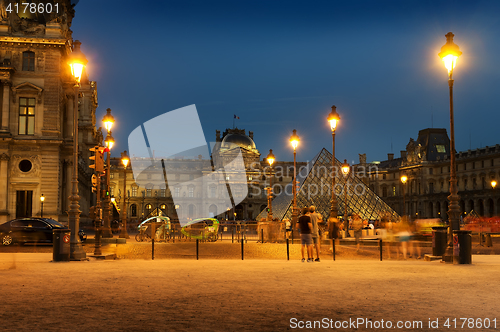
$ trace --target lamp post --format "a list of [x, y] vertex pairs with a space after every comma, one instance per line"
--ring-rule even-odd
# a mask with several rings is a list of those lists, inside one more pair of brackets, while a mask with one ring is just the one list
[[406, 216], [406, 211], [405, 194], [405, 185], [408, 179], [406, 175], [402, 175], [400, 179], [402, 183], [403, 199], [403, 215]]
[[332, 110], [328, 116], [327, 120], [330, 124], [331, 129], [332, 133], [332, 195], [331, 199], [330, 218], [336, 218], [338, 212], [337, 205], [337, 201], [335, 191], [335, 180], [336, 176], [335, 165], [335, 133], [337, 124], [340, 119], [339, 115], [336, 111], [336, 105], [331, 107]]
[[272, 179], [273, 175], [272, 174], [272, 166], [275, 160], [275, 157], [273, 153], [272, 154], [272, 149], [270, 149], [266, 159], [270, 166], [270, 183], [268, 191], [268, 205], [269, 211], [267, 217], [268, 221], [272, 221], [273, 220], [272, 209], [272, 192], [273, 194]]
[[346, 236], [348, 233], [348, 212], [347, 197], [348, 185], [347, 187], [348, 176], [350, 171], [350, 167], [346, 159], [345, 159], [341, 169], [343, 174], [345, 178], [344, 187], [345, 200], [344, 213], [344, 228], [346, 231]]
[[110, 191], [110, 152], [115, 142], [112, 136], [111, 131], [112, 127], [114, 123], [114, 118], [111, 114], [111, 109], [107, 108], [107, 114], [103, 118], [103, 122], [105, 127], [107, 131], [107, 135], [105, 139], [106, 150], [107, 154], [106, 159], [106, 190], [108, 194], [105, 198], [104, 209], [103, 207], [104, 220], [104, 224], [102, 236], [104, 238], [111, 238], [113, 237], [110, 226], [111, 220], [110, 215], [112, 211], [110, 197], [109, 193]]
[[448, 196], [449, 204], [448, 216], [449, 222], [449, 239], [447, 252], [444, 256], [450, 257], [445, 260], [448, 260], [453, 256], [453, 230], [459, 230], [459, 222], [460, 212], [459, 199], [456, 174], [455, 149], [454, 124], [453, 97], [453, 72], [457, 59], [462, 53], [457, 45], [453, 41], [454, 34], [450, 32], [446, 35], [447, 43], [441, 48], [441, 52], [437, 55], [444, 61], [445, 67], [448, 69], [449, 81], [450, 117], [450, 195]]
[[68, 58], [68, 64], [71, 69], [71, 73], [75, 80], [74, 90], [73, 121], [73, 160], [72, 189], [69, 198], [68, 222], [71, 234], [70, 239], [70, 259], [75, 260], [84, 260], [86, 255], [78, 235], [80, 216], [81, 211], [80, 210], [78, 190], [78, 106], [79, 90], [82, 74], [85, 67], [88, 62], [80, 48], [81, 43], [77, 40], [73, 42], [73, 49]]
[[43, 194], [40, 196], [41, 208], [41, 218], [43, 218], [43, 206], [45, 198]]
[[130, 160], [127, 154], [127, 151], [125, 151], [121, 153], [121, 160], [123, 165], [124, 173], [124, 178], [123, 191], [124, 195], [122, 211], [122, 226], [119, 238], [122, 238], [129, 239], [129, 236], [127, 230], [127, 208], [125, 196], [126, 190], [127, 171], [126, 169], [128, 164]]
[[296, 149], [300, 140], [300, 139], [296, 133], [296, 131], [294, 128], [292, 136], [290, 137], [290, 141], [292, 145], [293, 149], [294, 161], [294, 165], [293, 190], [293, 197], [292, 218], [292, 227], [295, 227], [297, 220], [298, 213], [297, 206], [297, 198], [296, 187], [297, 183], [296, 178], [297, 173], [296, 170]]

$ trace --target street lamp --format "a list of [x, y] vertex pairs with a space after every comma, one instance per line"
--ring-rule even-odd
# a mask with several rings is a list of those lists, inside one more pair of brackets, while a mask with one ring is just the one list
[[41, 218], [43, 218], [43, 206], [45, 198], [43, 194], [40, 196], [41, 208]]
[[346, 159], [345, 159], [341, 169], [343, 174], [345, 178], [344, 187], [345, 200], [344, 213], [344, 226], [346, 237], [348, 234], [348, 218], [347, 191], [348, 189], [347, 184], [348, 176], [350, 171], [350, 167]]
[[496, 180], [492, 180], [491, 182], [491, 186], [494, 190], [497, 184]]
[[403, 215], [406, 216], [406, 211], [405, 194], [405, 185], [408, 179], [406, 175], [402, 175], [400, 179], [403, 185], [402, 184], [403, 196]]
[[73, 163], [72, 186], [71, 194], [69, 198], [68, 222], [71, 234], [70, 237], [70, 259], [75, 260], [82, 260], [86, 259], [86, 254], [82, 246], [78, 235], [80, 216], [81, 211], [80, 210], [78, 190], [78, 106], [79, 89], [83, 71], [88, 62], [84, 54], [81, 52], [80, 47], [81, 43], [77, 40], [73, 44], [73, 50], [68, 56], [68, 60], [67, 62], [71, 69], [71, 73], [75, 80], [74, 91], [73, 120]]
[[127, 230], [127, 209], [125, 197], [126, 190], [127, 170], [126, 171], [127, 166], [130, 161], [130, 160], [127, 154], [127, 151], [125, 151], [121, 153], [121, 160], [123, 165], [124, 173], [124, 178], [123, 189], [124, 197], [122, 211], [122, 228], [119, 237], [120, 238], [130, 239]]
[[331, 129], [332, 133], [332, 194], [331, 201], [330, 218], [337, 218], [337, 203], [335, 191], [335, 180], [336, 176], [335, 165], [335, 133], [338, 121], [341, 120], [336, 110], [336, 106], [331, 107], [332, 110], [328, 116], [327, 120], [330, 124]]
[[293, 190], [293, 197], [292, 218], [292, 227], [296, 227], [295, 226], [297, 222], [297, 202], [296, 183], [297, 185], [296, 176], [297, 175], [296, 168], [296, 149], [300, 141], [300, 139], [296, 133], [296, 131], [294, 128], [292, 136], [290, 137], [290, 141], [292, 145], [293, 149], [294, 161], [294, 165]]
[[446, 36], [446, 44], [442, 46], [441, 51], [438, 55], [444, 61], [445, 67], [448, 69], [449, 81], [450, 117], [450, 195], [448, 196], [449, 204], [448, 216], [449, 218], [449, 239], [447, 252], [446, 256], [450, 257], [453, 256], [453, 231], [459, 230], [459, 222], [460, 212], [459, 199], [456, 174], [455, 149], [454, 124], [453, 97], [453, 72], [458, 58], [462, 53], [457, 45], [453, 41], [454, 34], [450, 31]]
[[273, 192], [272, 183], [272, 166], [275, 160], [275, 157], [273, 153], [272, 154], [272, 149], [270, 149], [266, 159], [270, 166], [270, 183], [268, 191], [268, 207], [269, 209], [267, 217], [268, 221], [272, 221], [273, 220], [272, 211], [272, 190]]
[[106, 186], [107, 194], [105, 200], [103, 212], [104, 216], [104, 224], [102, 236], [104, 238], [111, 238], [113, 237], [110, 226], [111, 220], [110, 214], [112, 213], [111, 203], [109, 194], [110, 190], [110, 152], [115, 142], [113, 136], [112, 138], [111, 130], [114, 123], [114, 119], [111, 113], [111, 109], [107, 108], [107, 114], [103, 118], [103, 122], [105, 127], [107, 131], [107, 135], [105, 139], [105, 143], [106, 147], [105, 151], [107, 152], [106, 161]]

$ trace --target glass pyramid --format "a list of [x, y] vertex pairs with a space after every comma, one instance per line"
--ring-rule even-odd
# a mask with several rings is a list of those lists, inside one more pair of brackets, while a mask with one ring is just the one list
[[[330, 213], [331, 197], [331, 186], [332, 156], [330, 152], [323, 148], [317, 156], [305, 167], [298, 170], [297, 180], [298, 184], [297, 195], [297, 206], [300, 214], [300, 210], [304, 207], [312, 205], [316, 206], [316, 211], [323, 215], [323, 220], [327, 220]], [[347, 209], [348, 215], [355, 213], [359, 214], [362, 219], [375, 220], [380, 218], [382, 214], [388, 214], [395, 218], [399, 218], [398, 214], [377, 195], [372, 191], [351, 171], [346, 177], [340, 172], [342, 163], [336, 159], [336, 166], [334, 172], [336, 178], [335, 191], [337, 201], [338, 215], [343, 216], [346, 208], [344, 187], [347, 192]], [[280, 221], [287, 218], [291, 220], [292, 216], [293, 199], [292, 188], [293, 184], [289, 183], [279, 195], [274, 198], [272, 203], [273, 211], [273, 218], [278, 218]], [[257, 221], [267, 217], [267, 207], [257, 217]]]

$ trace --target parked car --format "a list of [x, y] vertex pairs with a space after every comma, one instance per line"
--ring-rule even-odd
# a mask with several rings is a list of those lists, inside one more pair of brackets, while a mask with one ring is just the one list
[[[66, 227], [55, 220], [47, 218], [24, 218], [13, 220], [0, 225], [0, 239], [3, 245], [7, 246], [16, 243], [24, 244], [29, 242], [52, 243], [53, 241], [53, 229], [66, 228]], [[80, 240], [84, 242], [87, 237], [83, 230], [79, 231]]]

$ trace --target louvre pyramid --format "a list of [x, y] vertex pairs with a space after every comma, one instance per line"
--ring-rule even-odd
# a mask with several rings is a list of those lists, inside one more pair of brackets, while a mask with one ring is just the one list
[[[332, 162], [332, 154], [323, 148], [317, 156], [305, 167], [299, 170], [297, 177], [298, 184], [297, 199], [297, 206], [299, 210], [304, 207], [312, 205], [316, 205], [316, 210], [327, 220], [330, 213], [331, 197], [331, 178], [330, 174]], [[375, 220], [380, 218], [381, 214], [386, 213], [390, 214], [394, 219], [399, 217], [395, 211], [390, 207], [377, 195], [372, 191], [355, 175], [351, 173], [346, 177], [340, 172], [341, 166], [341, 162], [336, 159], [336, 169], [340, 171], [336, 175], [335, 193], [337, 198], [338, 215], [343, 217], [346, 206], [345, 201], [344, 188], [347, 180], [348, 189], [347, 192], [347, 209], [348, 215], [355, 213], [359, 214], [362, 219]], [[292, 182], [278, 195], [272, 200], [273, 218], [280, 220], [287, 218], [291, 220], [293, 203], [292, 186]], [[257, 217], [257, 221], [267, 217], [267, 209], [264, 209]]]

